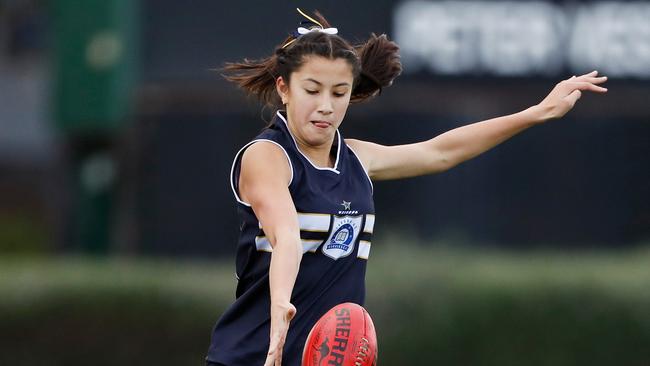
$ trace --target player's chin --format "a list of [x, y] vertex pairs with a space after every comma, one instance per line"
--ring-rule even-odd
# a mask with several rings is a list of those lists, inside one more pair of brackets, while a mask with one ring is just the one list
[[326, 129], [320, 129], [311, 131], [311, 132], [308, 138], [311, 145], [316, 146], [320, 146], [320, 145], [332, 142], [336, 132], [335, 128], [330, 128]]

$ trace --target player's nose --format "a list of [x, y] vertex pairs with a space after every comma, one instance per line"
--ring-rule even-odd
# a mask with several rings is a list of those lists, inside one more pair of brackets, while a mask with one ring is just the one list
[[318, 111], [323, 114], [326, 115], [333, 113], [333, 108], [332, 97], [328, 95], [324, 95], [320, 98]]

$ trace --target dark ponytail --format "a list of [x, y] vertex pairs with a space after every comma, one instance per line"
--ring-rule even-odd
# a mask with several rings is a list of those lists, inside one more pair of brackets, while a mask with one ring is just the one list
[[[281, 107], [281, 101], [276, 91], [276, 80], [280, 75], [288, 84], [292, 72], [296, 71], [303, 65], [306, 56], [315, 55], [331, 59], [344, 58], [352, 67], [354, 79], [354, 85], [351, 95], [351, 103], [358, 103], [369, 99], [379, 94], [383, 88], [391, 85], [393, 81], [401, 72], [401, 65], [398, 52], [399, 48], [396, 43], [389, 41], [386, 35], [377, 36], [373, 33], [367, 42], [353, 47], [345, 40], [337, 35], [332, 35], [321, 32], [311, 32], [298, 37], [290, 36], [281, 44], [277, 46], [272, 56], [258, 60], [251, 60], [245, 59], [241, 62], [227, 63], [221, 70], [227, 80], [235, 83], [250, 96], [254, 96], [271, 107]], [[326, 28], [330, 26], [328, 22], [319, 12], [315, 12], [315, 17], [322, 26]]]
[[382, 88], [392, 85], [394, 79], [398, 77], [402, 70], [399, 53], [399, 46], [394, 42], [389, 40], [385, 34], [377, 36], [373, 32], [366, 43], [355, 46], [360, 62], [361, 70], [352, 93], [351, 102], [355, 103], [367, 100], [381, 93]]
[[281, 105], [281, 101], [276, 91], [275, 86], [277, 63], [277, 55], [258, 60], [253, 60], [245, 59], [241, 62], [231, 63], [226, 63], [222, 70], [226, 74], [222, 74], [226, 80], [236, 83], [241, 88], [250, 96], [254, 96], [268, 105], [273, 106]]

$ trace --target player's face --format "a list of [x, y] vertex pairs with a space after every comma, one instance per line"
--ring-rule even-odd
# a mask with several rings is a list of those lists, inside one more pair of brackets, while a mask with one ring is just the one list
[[345, 59], [337, 59], [333, 60], [318, 56], [308, 56], [300, 69], [291, 74], [290, 81], [288, 87], [282, 80], [278, 80], [278, 90], [286, 106], [289, 125], [290, 130], [300, 144], [313, 147], [331, 144], [334, 138], [336, 130], [342, 122], [349, 104], [353, 82], [352, 66]]

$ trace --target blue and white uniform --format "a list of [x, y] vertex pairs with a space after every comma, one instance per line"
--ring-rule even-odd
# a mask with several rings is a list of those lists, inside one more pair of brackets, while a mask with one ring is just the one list
[[289, 190], [298, 214], [303, 255], [291, 299], [298, 312], [290, 324], [283, 354], [283, 365], [299, 366], [305, 341], [310, 330], [319, 318], [331, 308], [340, 303], [351, 302], [363, 305], [365, 296], [365, 274], [375, 219], [372, 195], [372, 183], [356, 155], [347, 145], [337, 130], [332, 149], [337, 153], [334, 168], [318, 168], [301, 152], [289, 130], [284, 112], [278, 111], [272, 125], [239, 151], [235, 157], [231, 173], [231, 184], [237, 202], [241, 230], [237, 249], [236, 268], [238, 281], [235, 302], [225, 312], [214, 327], [207, 360], [229, 366], [263, 365], [269, 345], [270, 325], [270, 303], [269, 270], [272, 247], [250, 205], [239, 197], [238, 184], [242, 154], [249, 145], [261, 141], [273, 142], [285, 151], [292, 173]]

